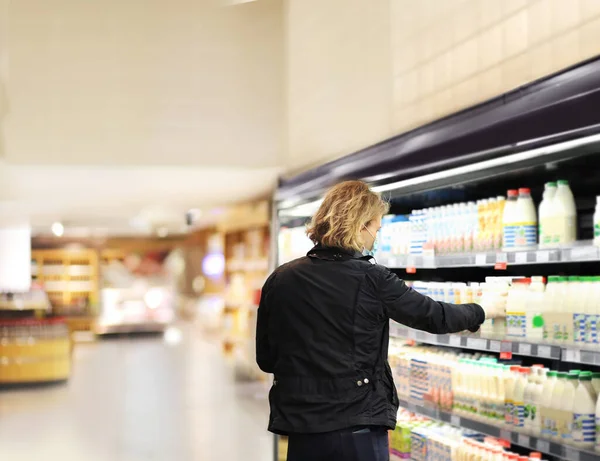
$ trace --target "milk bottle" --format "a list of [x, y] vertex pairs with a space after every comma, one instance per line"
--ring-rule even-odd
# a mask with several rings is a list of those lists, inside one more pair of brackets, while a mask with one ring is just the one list
[[532, 367], [528, 377], [523, 399], [524, 401], [524, 423], [523, 428], [524, 432], [528, 433], [532, 433], [533, 423], [534, 416], [536, 411], [536, 405], [534, 401], [536, 397], [534, 394], [536, 386], [537, 375], [536, 370]]
[[555, 412], [559, 412], [562, 410], [563, 398], [565, 390], [568, 373], [559, 372], [557, 376], [557, 380], [553, 388], [550, 408], [552, 412], [549, 418], [550, 432], [551, 438], [556, 441], [560, 441], [562, 433], [561, 432], [562, 422], [560, 416]]
[[551, 231], [553, 236], [553, 243], [559, 245], [571, 243], [576, 240], [576, 209], [574, 197], [569, 186], [569, 182], [565, 180], [559, 180], [557, 190], [551, 202], [555, 214]]
[[592, 384], [592, 373], [588, 372], [582, 372], [579, 376], [579, 385], [576, 391], [573, 402], [573, 429], [572, 436], [574, 445], [583, 448], [593, 448], [595, 443], [596, 436], [595, 417], [596, 404], [598, 396]]
[[526, 188], [520, 188], [519, 194], [513, 217], [515, 222], [515, 249], [525, 249], [533, 247], [537, 244], [537, 215], [534, 203], [531, 197], [530, 189]]
[[515, 236], [516, 212], [518, 196], [518, 190], [507, 190], [507, 199], [504, 208], [502, 221], [503, 227], [503, 247], [507, 249], [511, 249], [515, 247]]
[[557, 381], [558, 372], [554, 371], [549, 371], [547, 374], [547, 378], [543, 386], [542, 398], [540, 407], [541, 427], [541, 435], [547, 438], [551, 438], [553, 434], [553, 429], [552, 418], [550, 413], [552, 409], [552, 400], [554, 388]]
[[[567, 315], [565, 325], [563, 325], [563, 340], [565, 343], [572, 344], [576, 342], [580, 342], [582, 324], [581, 326], [581, 314], [576, 314], [581, 305], [580, 293], [581, 287], [580, 277], [575, 276], [569, 276], [566, 289], [566, 296], [564, 299], [563, 305], [566, 307], [565, 311]], [[572, 324], [573, 327], [572, 335], [569, 330]]]
[[553, 208], [551, 203], [557, 189], [556, 183], [552, 182], [546, 183], [542, 201], [539, 206], [539, 242], [541, 247], [549, 247], [552, 243], [552, 235], [550, 231], [551, 220], [552, 218]]
[[524, 402], [525, 390], [527, 385], [530, 372], [530, 368], [521, 367], [515, 383], [513, 397], [513, 425], [518, 430], [524, 430], [525, 415]]
[[592, 384], [597, 395], [598, 394], [600, 397], [600, 372], [593, 372], [592, 375]]
[[508, 428], [512, 428], [514, 425], [514, 395], [515, 385], [517, 380], [520, 367], [516, 366], [507, 366], [504, 371], [505, 393], [505, 424]]
[[512, 337], [522, 339], [526, 338], [527, 324], [527, 315], [526, 311], [529, 305], [529, 286], [531, 282], [530, 278], [513, 279], [508, 295], [506, 309], [506, 335]]
[[544, 340], [544, 328], [545, 324], [544, 317], [544, 311], [546, 308], [544, 301], [545, 283], [545, 278], [536, 276], [531, 278], [531, 283], [529, 287], [529, 301], [526, 307], [527, 326], [526, 331], [526, 336], [529, 341], [536, 342], [540, 342]]
[[533, 366], [537, 373], [535, 386], [532, 392], [532, 407], [530, 413], [532, 419], [531, 430], [532, 434], [536, 436], [541, 435], [542, 427], [541, 407], [544, 394], [544, 387], [547, 377], [548, 370], [540, 366]]
[[596, 246], [600, 246], [600, 196], [597, 196], [596, 200], [596, 204], [595, 211], [593, 216], [594, 234], [594, 243]]
[[560, 431], [560, 438], [565, 443], [572, 443], [573, 439], [573, 427], [574, 415], [573, 408], [575, 396], [578, 387], [579, 375], [578, 373], [569, 373], [567, 377], [562, 399], [562, 403], [561, 408], [564, 414]]

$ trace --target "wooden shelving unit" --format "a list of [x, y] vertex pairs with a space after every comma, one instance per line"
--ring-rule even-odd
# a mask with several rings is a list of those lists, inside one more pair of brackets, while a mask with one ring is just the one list
[[34, 281], [41, 284], [47, 293], [52, 305], [53, 313], [60, 315], [73, 316], [89, 316], [93, 314], [98, 301], [99, 285], [98, 254], [96, 250], [90, 249], [52, 249], [50, 250], [32, 250], [32, 277]]

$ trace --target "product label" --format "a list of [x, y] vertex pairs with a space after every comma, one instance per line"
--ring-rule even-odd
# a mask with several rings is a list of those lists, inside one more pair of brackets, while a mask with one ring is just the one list
[[587, 443], [594, 442], [596, 434], [595, 421], [595, 414], [580, 414], [576, 413], [573, 417], [572, 438], [577, 443]]
[[586, 315], [582, 313], [573, 314], [573, 335], [575, 343], [584, 343], [586, 336]]
[[507, 225], [503, 227], [503, 247], [506, 248], [510, 248], [515, 247], [516, 226], [508, 225]]
[[523, 312], [507, 312], [506, 321], [506, 332], [507, 336], [522, 338], [526, 337], [526, 329], [527, 323], [526, 314]]
[[505, 423], [508, 425], [513, 425], [514, 423], [513, 410], [514, 405], [512, 401], [507, 401], [505, 405], [505, 414], [504, 412], [505, 418]]
[[523, 402], [516, 402], [518, 403], [514, 403], [513, 410], [513, 425], [516, 427], [524, 427], [525, 411], [525, 406]]
[[594, 224], [594, 239], [599, 239], [600, 241], [600, 222]]
[[518, 223], [515, 227], [515, 231], [514, 243], [516, 247], [524, 247], [533, 246], [537, 244], [537, 227], [535, 223]]

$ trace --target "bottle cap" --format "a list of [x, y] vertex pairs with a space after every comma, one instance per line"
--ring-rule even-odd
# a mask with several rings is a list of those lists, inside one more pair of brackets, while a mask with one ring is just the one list
[[546, 188], [551, 187], [555, 187], [557, 186], [556, 182], [547, 182], [545, 185]]
[[548, 377], [556, 377], [558, 376], [558, 372], [554, 371], [549, 371], [547, 374]]
[[568, 276], [568, 281], [570, 282], [574, 282], [579, 281], [579, 277], [577, 276]]
[[558, 185], [567, 185], [567, 186], [569, 185], [569, 181], [567, 180], [559, 180], [557, 181]]
[[530, 459], [542, 459], [542, 454], [538, 452], [531, 452], [529, 456]]
[[518, 192], [520, 196], [521, 195], [530, 195], [531, 192], [529, 188], [519, 188]]
[[595, 379], [600, 379], [600, 372], [593, 372], [592, 374], [592, 378]]
[[582, 381], [591, 381], [592, 379], [592, 373], [590, 372], [583, 372], [579, 374], [579, 380]]
[[510, 371], [515, 372], [521, 371], [520, 370], [521, 366], [510, 366]]
[[531, 369], [526, 367], [520, 367], [520, 373], [525, 374], [529, 374], [531, 373]]
[[512, 189], [507, 191], [507, 196], [510, 197], [514, 197], [518, 195], [518, 190]]
[[575, 374], [574, 372], [573, 374], [569, 373], [567, 377], [567, 379], [571, 381], [572, 380], [579, 380], [579, 373]]
[[576, 369], [572, 369], [574, 370], [569, 370], [568, 374], [577, 374], [577, 375], [581, 373], [583, 371]]

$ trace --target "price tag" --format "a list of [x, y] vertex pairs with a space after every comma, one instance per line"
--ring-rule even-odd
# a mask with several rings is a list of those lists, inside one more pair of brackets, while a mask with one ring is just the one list
[[544, 358], [552, 358], [552, 350], [551, 346], [538, 345], [538, 350], [537, 352], [539, 357]]
[[502, 341], [501, 344], [501, 352], [511, 352], [512, 354], [512, 342], [508, 341]]
[[487, 254], [483, 253], [478, 253], [480, 254], [476, 254], [476, 265], [478, 266], [482, 266], [486, 265], [487, 261]]
[[541, 263], [545, 263], [549, 262], [550, 256], [550, 252], [548, 251], [538, 251], [536, 254], [536, 262]]
[[500, 355], [500, 359], [505, 360], [511, 360], [512, 358], [512, 352], [501, 352]]
[[480, 339], [468, 338], [467, 343], [469, 347], [475, 349], [479, 350], [483, 350], [487, 349], [487, 340], [483, 339]]
[[491, 340], [490, 343], [490, 350], [494, 352], [500, 352], [501, 350], [501, 342], [499, 341], [495, 341]]
[[452, 415], [451, 418], [450, 423], [455, 426], [460, 427], [461, 423], [461, 419], [460, 417], [456, 415]]
[[525, 447], [529, 447], [530, 445], [530, 437], [526, 435], [522, 434], [518, 434], [518, 439], [517, 444], [522, 446]]
[[528, 257], [528, 253], [524, 252], [517, 252], [515, 256], [515, 263], [518, 264], [526, 264], [527, 262]]
[[519, 354], [523, 355], [527, 355], [527, 356], [531, 355], [532, 349], [532, 348], [531, 344], [524, 343], [520, 343], [518, 348], [519, 352]]
[[501, 430], [500, 433], [500, 441], [502, 445], [506, 448], [510, 448], [511, 444], [510, 439], [511, 441], [511, 433], [505, 430]]
[[576, 449], [566, 446], [564, 448], [564, 458], [570, 461], [579, 461], [580, 459], [580, 452]]
[[505, 262], [497, 262], [494, 267], [495, 270], [506, 270], [507, 268], [507, 263]]
[[538, 451], [541, 452], [546, 453], [550, 453], [550, 443], [547, 441], [540, 439], [537, 440], [537, 444], [536, 446]]
[[588, 247], [584, 246], [582, 247], [576, 247], [571, 249], [570, 256], [570, 261], [590, 260], [597, 259], [598, 252], [597, 248], [593, 247]]
[[408, 266], [406, 269], [406, 273], [411, 274], [415, 274], [416, 272], [416, 267], [412, 266]]
[[580, 350], [570, 349], [565, 349], [564, 352], [564, 360], [568, 362], [580, 363], [581, 359], [581, 354]]
[[462, 345], [460, 336], [456, 336], [452, 335], [449, 338], [449, 342], [450, 346], [455, 347], [461, 347]]

